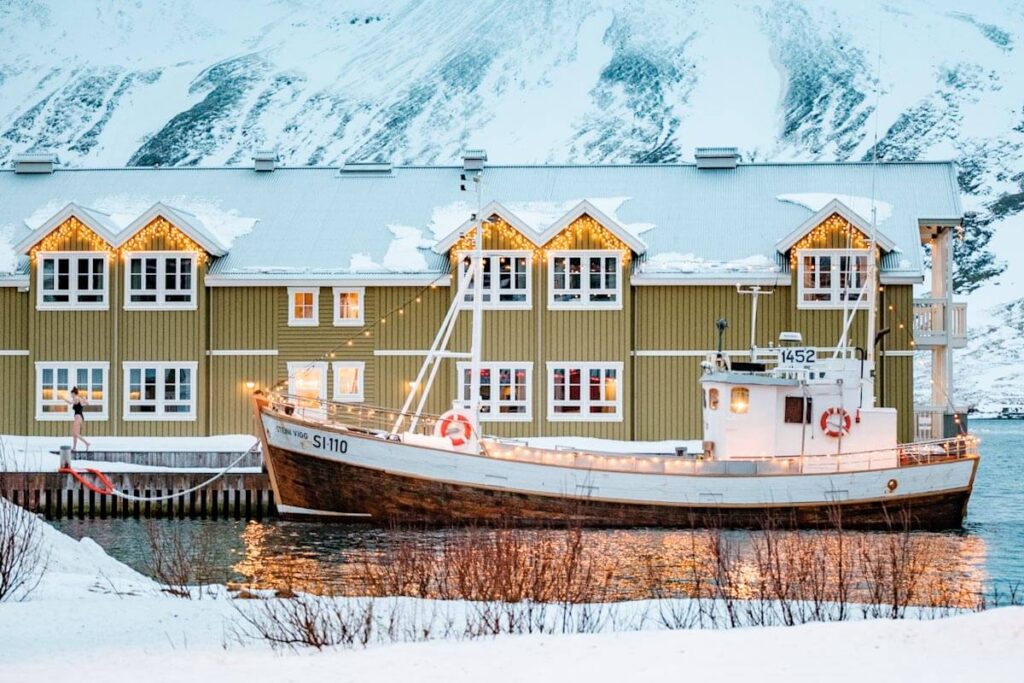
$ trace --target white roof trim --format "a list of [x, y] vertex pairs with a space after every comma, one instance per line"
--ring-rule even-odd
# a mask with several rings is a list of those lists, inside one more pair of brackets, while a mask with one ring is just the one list
[[[539, 234], [498, 201], [492, 201], [483, 207], [478, 215], [484, 219], [488, 218], [493, 215], [497, 215], [508, 223], [536, 245], [541, 246], [537, 239]], [[436, 253], [443, 254], [450, 250], [461, 237], [473, 230], [476, 223], [471, 219], [464, 222], [434, 245], [433, 249]]]
[[[813, 214], [788, 235], [777, 242], [776, 247], [779, 253], [785, 254], [803, 237], [815, 227], [834, 213], [838, 213], [866, 236], [870, 238], [872, 227], [863, 218], [839, 199], [833, 199], [821, 209]], [[895, 243], [882, 232], [876, 228], [876, 242], [885, 252], [892, 252], [896, 247]]]
[[210, 254], [217, 257], [225, 255], [228, 250], [202, 223], [197, 217], [158, 201], [134, 220], [119, 233], [116, 246], [121, 246], [156, 218], [161, 217], [168, 221], [194, 241]]
[[74, 202], [69, 202], [38, 228], [33, 230], [14, 246], [15, 253], [27, 254], [30, 250], [69, 218], [74, 217], [112, 246], [116, 246], [117, 234], [112, 225], [108, 225], [101, 222], [100, 216], [106, 216], [102, 212], [79, 205]]
[[266, 274], [262, 275], [246, 274], [240, 275], [208, 274], [204, 280], [206, 287], [325, 287], [336, 286], [359, 287], [404, 286], [423, 286], [434, 285], [448, 287], [451, 283], [451, 276], [434, 274], [398, 274], [374, 276], [368, 276], [364, 274], [340, 275], [320, 275], [312, 274], [307, 276], [288, 274]]
[[641, 274], [631, 276], [630, 285], [635, 286], [733, 286], [738, 284], [747, 285], [776, 286], [788, 286], [792, 284], [791, 276], [787, 273], [763, 274], [721, 273], [723, 274], [706, 274], [696, 275], [668, 274], [656, 276]]
[[[499, 202], [491, 202], [482, 208], [479, 216], [486, 219], [493, 215], [497, 215], [508, 223], [538, 247], [543, 246], [584, 214], [589, 215], [620, 239], [635, 253], [644, 254], [647, 246], [615, 220], [600, 210], [587, 200], [582, 200], [543, 232], [539, 233], [523, 221]], [[433, 248], [435, 252], [442, 254], [450, 250], [461, 237], [473, 229], [474, 224], [473, 220], [468, 220], [436, 243]]]
[[903, 273], [897, 274], [887, 274], [883, 272], [880, 273], [879, 282], [884, 285], [889, 284], [899, 285], [900, 284], [924, 284], [924, 276], [920, 274]]
[[539, 244], [545, 244], [559, 234], [573, 222], [585, 214], [590, 216], [624, 242], [635, 254], [644, 254], [646, 250], [646, 244], [627, 230], [618, 222], [600, 210], [587, 200], [583, 200], [541, 234]]

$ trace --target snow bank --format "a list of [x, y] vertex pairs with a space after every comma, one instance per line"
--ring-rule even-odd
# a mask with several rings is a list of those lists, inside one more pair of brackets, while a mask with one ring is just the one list
[[813, 212], [819, 211], [836, 198], [857, 214], [870, 225], [872, 202], [877, 210], [877, 222], [880, 224], [886, 221], [892, 214], [892, 205], [886, 202], [861, 196], [827, 193], [795, 193], [776, 195], [776, 200], [802, 206]]
[[13, 273], [17, 267], [17, 257], [13, 248], [13, 228], [8, 226], [0, 230], [0, 275]]
[[[557, 222], [576, 207], [583, 201], [587, 201], [636, 237], [656, 226], [652, 223], [637, 222], [628, 224], [618, 217], [618, 211], [632, 197], [585, 197], [560, 201], [504, 201], [500, 204], [537, 234], [541, 234]], [[463, 201], [459, 201], [434, 208], [428, 226], [435, 240], [443, 239], [467, 221], [476, 209]]]
[[638, 268], [638, 272], [645, 273], [703, 273], [726, 272], [743, 273], [747, 272], [762, 273], [774, 273], [779, 271], [776, 261], [762, 254], [758, 254], [739, 259], [728, 261], [718, 261], [701, 258], [691, 253], [683, 254], [676, 252], [667, 252], [654, 255], [644, 261]]

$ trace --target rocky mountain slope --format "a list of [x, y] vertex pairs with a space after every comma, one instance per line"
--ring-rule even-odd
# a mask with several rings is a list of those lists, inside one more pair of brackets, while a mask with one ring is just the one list
[[[582, 0], [575, 2], [496, 0], [457, 3], [440, 0], [236, 0], [127, 3], [119, 1], [3, 0], [0, 14], [0, 163], [25, 150], [55, 149], [67, 165], [246, 164], [254, 148], [275, 146], [286, 164], [335, 164], [351, 158], [421, 163], [451, 162], [466, 144], [485, 145], [493, 162], [662, 162], [688, 159], [697, 144], [738, 144], [747, 159], [957, 159], [969, 224], [959, 255], [958, 285], [971, 296], [976, 326], [971, 348], [1003, 353], [999, 335], [1013, 325], [1007, 304], [1024, 283], [1024, 262], [1015, 264], [1024, 199], [1024, 3], [993, 0], [968, 5], [954, 0], [854, 3], [843, 0], [721, 0]], [[985, 394], [974, 373], [961, 376], [966, 396]]]

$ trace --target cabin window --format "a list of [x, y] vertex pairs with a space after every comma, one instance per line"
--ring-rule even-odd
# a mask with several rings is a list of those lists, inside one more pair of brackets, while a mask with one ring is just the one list
[[618, 252], [602, 251], [598, 252], [557, 252], [549, 255], [549, 308], [560, 309], [621, 308], [621, 284], [620, 271], [621, 257]]
[[364, 400], [364, 381], [365, 363], [361, 361], [339, 361], [332, 364], [334, 376], [334, 390], [333, 397], [335, 401], [344, 402], [359, 402]]
[[[486, 308], [498, 309], [503, 308], [529, 308], [531, 304], [530, 294], [532, 257], [529, 252], [511, 251], [485, 251], [483, 256], [482, 305]], [[459, 275], [464, 276], [471, 264], [470, 255], [464, 254], [460, 262]], [[472, 303], [474, 294], [474, 282], [470, 279], [463, 301], [468, 304]]]
[[289, 306], [289, 313], [288, 326], [319, 326], [319, 308], [318, 304], [319, 288], [301, 288], [294, 287], [288, 288]]
[[125, 385], [124, 420], [177, 420], [188, 421], [196, 419], [196, 383], [197, 363], [123, 363]]
[[708, 407], [712, 410], [717, 410], [719, 406], [719, 390], [716, 388], [710, 388], [707, 395]]
[[178, 254], [170, 254], [158, 252], [127, 254], [125, 271], [126, 285], [125, 309], [137, 309], [158, 308], [164, 310], [171, 308], [196, 309], [196, 299], [195, 254], [190, 253]]
[[623, 367], [621, 363], [573, 363], [550, 362], [548, 366], [548, 419], [556, 421], [620, 421], [622, 417], [622, 394], [620, 385]]
[[365, 288], [350, 288], [334, 287], [333, 291], [334, 305], [334, 326], [362, 326], [364, 322], [364, 306]]
[[[481, 363], [479, 395], [481, 419], [485, 421], [529, 421], [532, 416], [531, 394], [532, 378], [532, 363], [499, 363]], [[459, 363], [457, 369], [461, 389], [460, 398], [464, 406], [468, 408], [471, 398], [471, 367], [469, 363]]]
[[802, 424], [811, 422], [812, 407], [811, 406], [811, 398], [800, 397], [785, 397], [784, 422], [789, 423]]
[[798, 307], [803, 308], [841, 308], [845, 306], [863, 306], [867, 304], [867, 295], [865, 284], [867, 280], [868, 250], [848, 250], [806, 249], [799, 251], [799, 292]]
[[287, 363], [288, 379], [288, 391], [290, 395], [297, 398], [297, 403], [300, 407], [319, 408], [327, 396], [327, 364], [323, 362], [299, 362]]
[[73, 408], [67, 401], [72, 400], [71, 389], [75, 387], [79, 388], [79, 395], [88, 403], [82, 407], [87, 419], [107, 420], [108, 416], [107, 387], [107, 376], [109, 364], [104, 362], [90, 362], [86, 363], [36, 363], [37, 392], [36, 397], [36, 420], [73, 420]]
[[747, 413], [749, 406], [749, 389], [745, 387], [735, 387], [731, 389], [730, 404], [730, 412], [738, 414], [743, 414]]
[[92, 309], [103, 310], [107, 309], [107, 290], [108, 268], [107, 255], [102, 252], [72, 252], [70, 253], [43, 253], [38, 255], [37, 270], [37, 284], [38, 290], [37, 309]]

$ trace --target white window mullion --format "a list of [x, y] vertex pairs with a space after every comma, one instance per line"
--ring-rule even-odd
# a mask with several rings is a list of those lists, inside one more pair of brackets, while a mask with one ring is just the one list
[[[532, 363], [495, 361], [481, 364], [480, 399], [481, 420], [490, 422], [509, 421], [530, 421], [532, 417]], [[470, 389], [471, 384], [470, 363], [460, 362], [457, 366], [457, 384], [460, 388], [459, 398], [464, 407], [468, 408], [471, 396]]]
[[548, 407], [548, 420], [554, 421], [622, 421], [622, 398], [623, 364], [619, 362], [596, 362], [588, 363], [551, 361], [547, 363]]
[[618, 251], [605, 250], [601, 251], [566, 251], [548, 252], [548, 305], [550, 309], [575, 310], [606, 309], [622, 309], [622, 281], [621, 272], [622, 256]]
[[194, 421], [197, 417], [197, 379], [198, 362], [124, 362], [123, 367], [124, 406], [123, 417], [128, 421], [160, 420], [165, 421]]
[[82, 407], [86, 420], [107, 421], [109, 414], [108, 409], [109, 393], [108, 378], [109, 362], [36, 362], [36, 419], [41, 421], [68, 420], [73, 419], [73, 409], [65, 400], [71, 400], [71, 388], [78, 387], [80, 396], [88, 403]]

